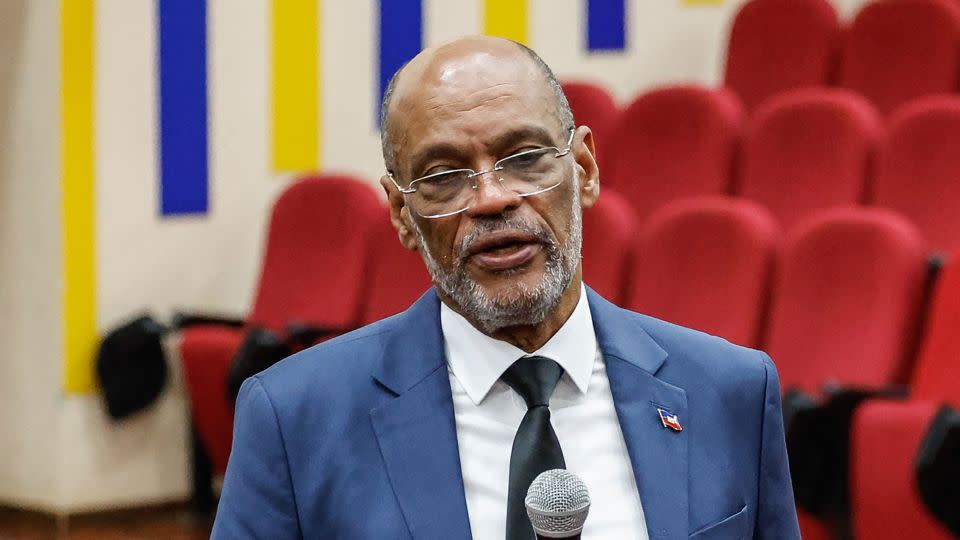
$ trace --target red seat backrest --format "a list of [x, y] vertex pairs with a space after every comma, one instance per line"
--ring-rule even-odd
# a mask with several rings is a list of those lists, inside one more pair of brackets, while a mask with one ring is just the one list
[[887, 210], [860, 208], [836, 208], [818, 214], [798, 224], [786, 237], [773, 291], [773, 304], [764, 346], [778, 365], [783, 390], [795, 388], [817, 395], [826, 383], [872, 387], [905, 382], [908, 372], [908, 357], [914, 345], [926, 274], [926, 260], [921, 237], [913, 225], [901, 216]]
[[583, 236], [582, 259], [584, 281], [603, 297], [615, 303], [622, 305], [629, 269], [629, 255], [637, 225], [633, 210], [620, 194], [611, 189], [602, 188], [600, 197], [595, 206], [583, 211]]
[[598, 161], [601, 165], [601, 173], [605, 170], [602, 164], [607, 161], [608, 148], [614, 137], [613, 130], [619, 114], [619, 108], [614, 99], [604, 87], [592, 83], [580, 81], [567, 81], [562, 83], [562, 87], [571, 107], [577, 125], [585, 125], [591, 128], [594, 138]]
[[913, 379], [911, 393], [913, 397], [939, 403], [943, 402], [950, 403], [953, 407], [960, 408], [960, 250], [955, 250], [939, 275], [934, 291], [930, 312], [926, 321], [925, 333]]
[[960, 118], [960, 98], [944, 96], [923, 98], [903, 107], [891, 117], [887, 136], [880, 144], [875, 178], [872, 190], [872, 203], [893, 209], [903, 214], [916, 223], [926, 238], [930, 249], [944, 250], [960, 244]]
[[828, 84], [832, 74], [841, 27], [835, 10], [828, 0], [752, 0], [745, 3], [737, 13], [730, 31], [724, 83], [739, 96], [747, 109], [753, 109], [768, 97], [791, 88]]
[[952, 0], [898, 0], [869, 2], [859, 11], [845, 35], [839, 81], [840, 85], [864, 94], [885, 115], [900, 105], [912, 99], [929, 94], [953, 92], [957, 90], [960, 59], [960, 7]]
[[874, 108], [861, 96], [840, 89], [808, 88], [786, 92], [771, 99], [757, 109], [748, 124], [743, 145], [743, 160], [737, 192], [766, 206], [785, 228], [792, 227], [799, 219], [831, 206], [859, 204], [864, 200], [866, 183], [873, 152], [880, 133], [880, 121]]
[[396, 231], [390, 223], [388, 211], [384, 210], [381, 217], [375, 220], [370, 247], [371, 251], [371, 261], [367, 271], [366, 300], [361, 323], [368, 324], [403, 311], [408, 307], [432, 285], [431, 279], [424, 263], [418, 252], [406, 250], [401, 244]]
[[626, 198], [642, 221], [661, 205], [677, 199], [695, 196], [724, 194], [729, 191], [734, 159], [742, 126], [742, 108], [733, 93], [696, 86], [672, 86], [651, 91], [636, 98], [621, 114], [615, 130], [614, 147], [609, 161], [610, 171], [602, 173], [607, 185], [614, 188]]
[[679, 200], [656, 211], [643, 226], [635, 241], [627, 307], [646, 314], [723, 337], [738, 344], [756, 347], [769, 291], [769, 278], [779, 232], [774, 220], [764, 208], [750, 201], [723, 197]]
[[272, 211], [256, 298], [249, 322], [281, 331], [289, 322], [299, 322], [332, 328], [346, 328], [358, 324], [366, 282], [361, 278], [367, 265], [369, 231], [375, 220], [385, 212], [372, 186], [353, 177], [332, 175], [321, 175], [302, 178], [291, 185], [278, 197]]

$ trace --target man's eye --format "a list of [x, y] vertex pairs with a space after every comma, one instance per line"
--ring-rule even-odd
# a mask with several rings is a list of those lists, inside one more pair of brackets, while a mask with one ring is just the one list
[[509, 165], [517, 167], [526, 167], [534, 165], [543, 157], [543, 153], [536, 151], [515, 155], [509, 158]]
[[432, 166], [423, 173], [420, 177], [427, 176], [447, 172], [456, 169], [455, 167], [444, 165], [435, 165], [437, 166]]

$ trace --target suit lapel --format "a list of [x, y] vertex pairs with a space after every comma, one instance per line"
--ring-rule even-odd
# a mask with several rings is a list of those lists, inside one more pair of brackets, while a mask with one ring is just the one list
[[688, 537], [688, 471], [687, 432], [664, 428], [657, 409], [663, 409], [676, 416], [683, 425], [688, 419], [685, 391], [659, 379], [655, 375], [666, 361], [668, 355], [642, 328], [637, 317], [617, 308], [588, 289], [588, 295], [597, 338], [605, 360], [612, 394], [639, 491], [650, 540], [682, 540]]
[[439, 303], [432, 288], [403, 315], [403, 319], [386, 341], [382, 364], [374, 375], [375, 380], [397, 397], [371, 412], [370, 416], [389, 478], [410, 532], [413, 538], [471, 538], [464, 494], [451, 393], [439, 320]]

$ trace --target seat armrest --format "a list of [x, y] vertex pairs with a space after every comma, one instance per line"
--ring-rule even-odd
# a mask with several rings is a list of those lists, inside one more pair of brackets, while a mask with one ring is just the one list
[[323, 326], [302, 322], [296, 321], [288, 324], [286, 328], [286, 333], [287, 343], [296, 348], [305, 348], [352, 330], [354, 328], [343, 328]]
[[956, 536], [960, 538], [960, 412], [948, 406], [942, 406], [935, 416], [921, 442], [916, 459], [916, 478], [921, 500], [929, 511]]
[[800, 507], [816, 516], [836, 522], [843, 528], [849, 518], [849, 462], [850, 428], [853, 415], [859, 405], [869, 399], [902, 399], [907, 397], [906, 387], [892, 386], [877, 388], [847, 387], [837, 385], [827, 385], [819, 402], [813, 397], [798, 391], [788, 391], [784, 398], [785, 429], [796, 502]]
[[221, 314], [197, 312], [176, 311], [173, 316], [171, 324], [172, 328], [178, 330], [182, 330], [191, 326], [202, 325], [215, 325], [240, 328], [246, 325], [246, 321], [243, 318]]

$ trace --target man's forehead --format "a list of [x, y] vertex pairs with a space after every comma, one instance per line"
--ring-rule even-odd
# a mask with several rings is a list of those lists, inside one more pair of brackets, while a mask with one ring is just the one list
[[394, 99], [401, 109], [416, 108], [418, 104], [428, 108], [445, 106], [497, 88], [504, 92], [511, 92], [521, 96], [542, 94], [546, 87], [545, 78], [531, 58], [514, 43], [504, 40], [486, 40], [466, 39], [439, 46], [432, 50], [426, 50], [412, 60], [399, 77]]

